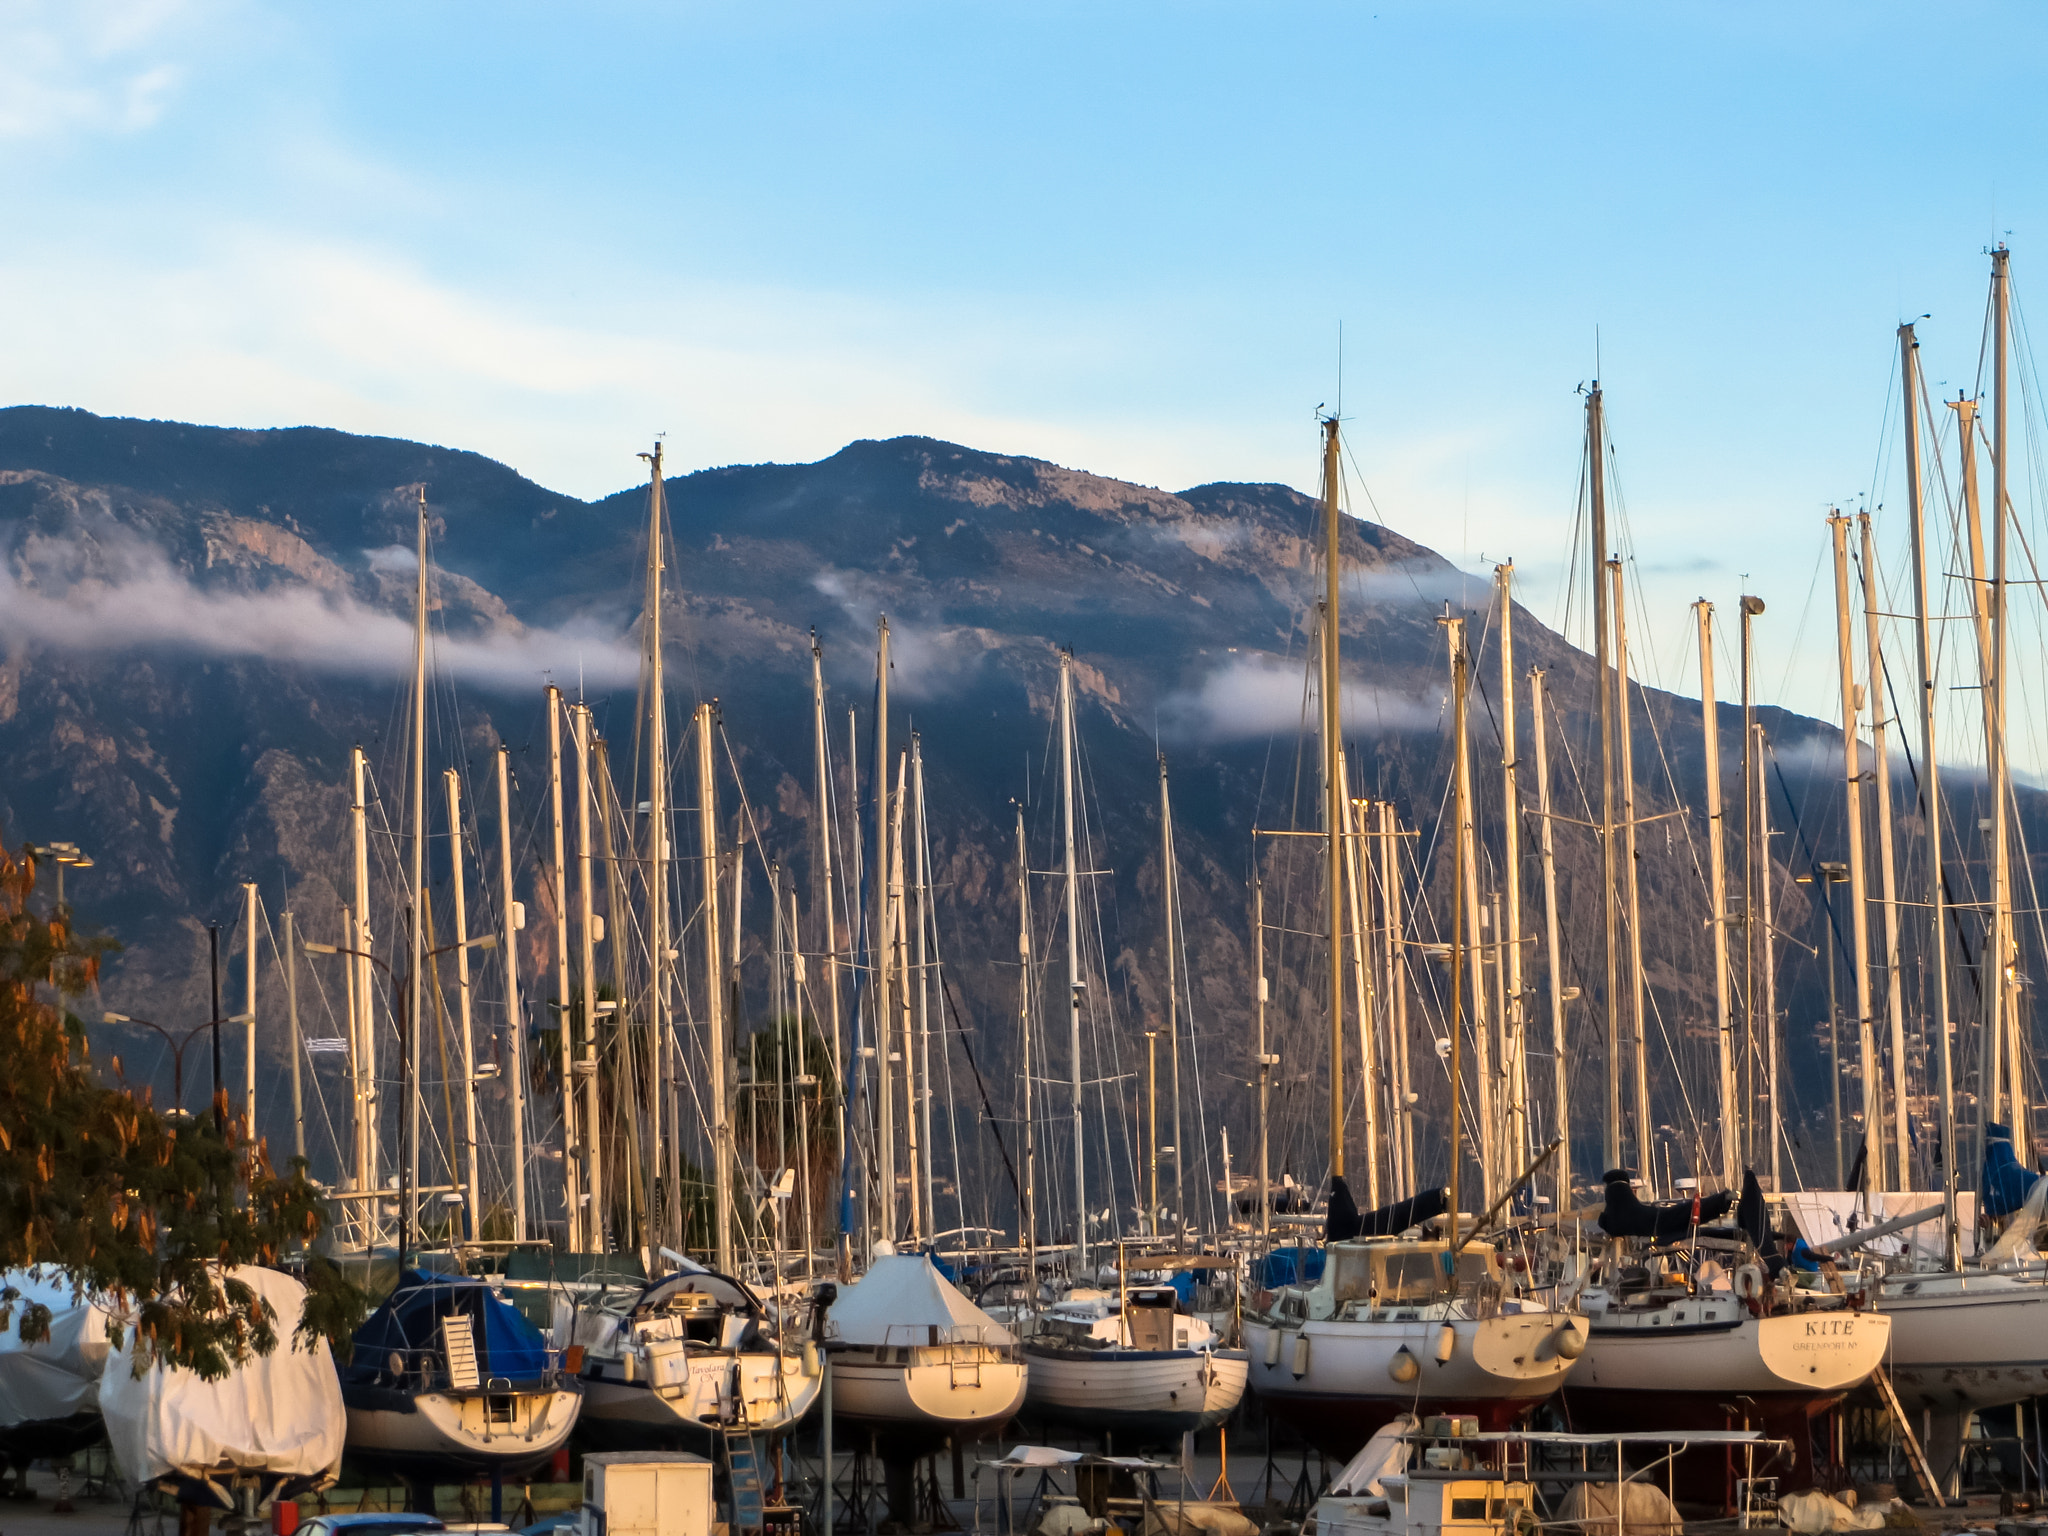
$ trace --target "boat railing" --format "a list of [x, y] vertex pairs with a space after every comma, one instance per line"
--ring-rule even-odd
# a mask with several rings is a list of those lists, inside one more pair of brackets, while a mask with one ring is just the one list
[[498, 1374], [458, 1388], [453, 1381], [446, 1357], [439, 1348], [427, 1347], [401, 1351], [391, 1350], [383, 1363], [382, 1374], [395, 1384], [433, 1392], [479, 1393], [498, 1396], [555, 1388], [562, 1378], [575, 1374], [567, 1370], [562, 1351], [550, 1350], [546, 1352], [546, 1367], [538, 1379], [523, 1378], [517, 1382]]
[[1021, 1358], [1021, 1349], [1008, 1329], [976, 1324], [926, 1324], [891, 1324], [885, 1331], [883, 1348], [900, 1350], [944, 1349], [950, 1352], [965, 1349], [974, 1351], [978, 1358], [994, 1361]]

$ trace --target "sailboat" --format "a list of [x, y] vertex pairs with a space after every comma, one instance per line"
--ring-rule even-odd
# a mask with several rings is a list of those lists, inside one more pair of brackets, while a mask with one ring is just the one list
[[[1321, 1278], [1302, 1277], [1264, 1292], [1264, 1303], [1246, 1312], [1242, 1330], [1250, 1358], [1249, 1384], [1271, 1413], [1287, 1420], [1324, 1453], [1348, 1458], [1397, 1413], [1471, 1415], [1489, 1430], [1505, 1429], [1557, 1391], [1572, 1369], [1586, 1338], [1586, 1320], [1532, 1293], [1524, 1293], [1490, 1245], [1477, 1245], [1458, 1208], [1459, 1137], [1453, 1133], [1449, 1197], [1412, 1199], [1328, 1226]], [[1341, 830], [1345, 825], [1339, 694], [1339, 427], [1335, 417], [1325, 419], [1323, 495], [1326, 577], [1322, 622], [1322, 720], [1331, 1039], [1330, 1098], [1331, 1211], [1356, 1210], [1344, 1175], [1344, 865]], [[1452, 658], [1457, 815], [1461, 828], [1467, 820], [1470, 782], [1466, 720], [1466, 667], [1462, 619], [1446, 618]], [[1450, 1038], [1451, 1125], [1460, 1122], [1463, 1021], [1460, 1002], [1466, 902], [1453, 900]], [[1464, 896], [1464, 838], [1456, 838], [1456, 891]], [[1437, 1236], [1414, 1231], [1434, 1218]]]
[[980, 1310], [954, 1287], [924, 1254], [883, 1253], [859, 1281], [839, 1293], [827, 1314], [825, 1333], [832, 1366], [835, 1419], [872, 1433], [897, 1458], [925, 1453], [949, 1437], [957, 1443], [997, 1435], [1025, 1403], [1027, 1369], [1013, 1333]]
[[[99, 1384], [109, 1349], [105, 1312], [88, 1300], [76, 1297], [61, 1271], [32, 1269], [0, 1275], [0, 1283], [11, 1309], [7, 1325], [0, 1329], [0, 1456], [21, 1475], [33, 1460], [71, 1456], [104, 1440], [105, 1431], [99, 1404]], [[31, 1342], [21, 1338], [22, 1308], [45, 1306], [51, 1313], [44, 1335]]]
[[339, 1373], [347, 1415], [349, 1460], [414, 1482], [465, 1481], [475, 1476], [521, 1477], [546, 1464], [569, 1439], [584, 1396], [574, 1375], [564, 1371], [539, 1331], [483, 1280], [410, 1271], [353, 1336], [350, 1362]]
[[[1858, 1309], [1847, 1295], [1795, 1288], [1791, 1277], [1769, 1274], [1762, 1186], [1740, 1163], [1740, 1114], [1735, 1092], [1727, 953], [1716, 701], [1713, 682], [1710, 605], [1700, 605], [1702, 708], [1711, 850], [1721, 1135], [1720, 1193], [1660, 1205], [1645, 1205], [1633, 1191], [1634, 1170], [1621, 1166], [1623, 1043], [1631, 1047], [1638, 1141], [1650, 1124], [1639, 911], [1633, 858], [1635, 815], [1628, 698], [1629, 665], [1620, 561], [1604, 560], [1607, 541], [1603, 396], [1597, 379], [1586, 392], [1586, 446], [1591, 517], [1600, 752], [1608, 1058], [1605, 1200], [1599, 1226], [1612, 1242], [1598, 1262], [1563, 1286], [1588, 1315], [1590, 1329], [1583, 1358], [1562, 1394], [1561, 1411], [1573, 1428], [1603, 1432], [1644, 1426], [1704, 1429], [1754, 1425], [1796, 1447], [1788, 1487], [1811, 1481], [1809, 1419], [1838, 1403], [1883, 1363], [1890, 1323]], [[1767, 1134], [1776, 1140], [1776, 1049], [1769, 1048]], [[1768, 904], [1755, 934], [1764, 976], [1772, 974]], [[1745, 749], [1745, 795], [1761, 785], [1762, 754]], [[1616, 904], [1625, 889], [1629, 909], [1625, 975]], [[1719, 1462], [1696, 1475], [1717, 1492], [1725, 1482]], [[1735, 1204], [1738, 1181], [1744, 1193], [1734, 1226], [1714, 1226]], [[1768, 902], [1768, 829], [1759, 840]], [[1744, 635], [1761, 604], [1744, 599]], [[1627, 1037], [1619, 1024], [1624, 997], [1632, 1005]], [[1768, 1023], [1775, 1011], [1767, 985], [1763, 1004]]]
[[[643, 456], [650, 468], [643, 656], [647, 722], [649, 793], [646, 861], [650, 971], [645, 995], [647, 1024], [645, 1163], [624, 1165], [628, 1210], [637, 1209], [642, 1261], [658, 1260], [668, 1271], [644, 1285], [582, 1288], [555, 1296], [552, 1328], [559, 1344], [583, 1350], [580, 1374], [586, 1397], [579, 1440], [601, 1450], [707, 1449], [724, 1433], [780, 1434], [801, 1420], [819, 1396], [822, 1378], [816, 1351], [784, 1337], [784, 1318], [772, 1314], [740, 1279], [732, 1217], [738, 1185], [726, 1051], [726, 1006], [732, 966], [721, 927], [721, 861], [715, 742], [719, 718], [712, 703], [699, 703], [693, 719], [702, 895], [699, 917], [706, 1010], [713, 1268], [697, 1265], [663, 1243], [681, 1240], [680, 1096], [670, 1034], [672, 963], [669, 922], [669, 781], [662, 631], [667, 504], [660, 443]], [[585, 1021], [597, 1018], [589, 849], [587, 787], [579, 787], [578, 827]], [[586, 1057], [565, 1073], [565, 1102], [574, 1080], [595, 1083], [595, 1035], [587, 1033]], [[588, 779], [589, 711], [577, 707], [578, 786]], [[585, 1215], [584, 1239], [601, 1252], [603, 1231], [596, 1215]], [[600, 1100], [586, 1089], [581, 1111], [594, 1127]], [[584, 1159], [586, 1190], [603, 1177], [598, 1159]], [[577, 1198], [593, 1213], [603, 1198], [594, 1192]]]
[[[1110, 1295], [1084, 1285], [1023, 1321], [1024, 1355], [1030, 1366], [1026, 1411], [1034, 1418], [1134, 1441], [1163, 1438], [1217, 1423], [1235, 1408], [1245, 1388], [1247, 1355], [1229, 1348], [1208, 1322], [1186, 1312], [1172, 1286], [1122, 1284], [1120, 1263], [1118, 1291]], [[1082, 1095], [1081, 1016], [1084, 995], [1079, 928], [1079, 870], [1075, 834], [1073, 657], [1062, 651], [1057, 702], [1063, 827], [1064, 903], [1076, 1235], [1074, 1274], [1085, 1274], [1088, 1263], [1086, 1163]]]

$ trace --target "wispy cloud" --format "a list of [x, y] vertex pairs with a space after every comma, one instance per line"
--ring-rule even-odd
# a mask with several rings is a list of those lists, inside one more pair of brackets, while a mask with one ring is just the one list
[[[1174, 736], [1209, 741], [1239, 740], [1315, 728], [1316, 714], [1301, 663], [1265, 654], [1242, 654], [1210, 671], [1195, 688], [1170, 695], [1161, 705], [1162, 730]], [[1433, 731], [1441, 726], [1445, 709], [1441, 697], [1406, 695], [1363, 683], [1347, 682], [1342, 689], [1341, 704], [1347, 731], [1376, 732]]]
[[180, 0], [16, 0], [0, 7], [0, 142], [55, 138], [74, 132], [129, 133], [154, 126], [186, 72], [169, 50], [166, 41], [194, 10]]
[[[231, 659], [261, 660], [323, 673], [377, 678], [405, 676], [412, 668], [413, 632], [408, 621], [342, 593], [326, 593], [292, 582], [260, 590], [201, 586], [177, 569], [159, 548], [138, 542], [119, 548], [110, 564], [105, 547], [95, 549], [91, 572], [71, 546], [45, 539], [19, 550], [12, 569], [0, 570], [0, 644], [46, 648], [75, 655], [167, 651]], [[629, 686], [638, 675], [638, 650], [629, 640], [595, 625], [545, 629], [500, 625], [459, 635], [432, 634], [429, 661], [439, 674], [471, 685], [499, 689], [532, 686], [548, 671], [562, 677], [578, 671], [595, 688]]]

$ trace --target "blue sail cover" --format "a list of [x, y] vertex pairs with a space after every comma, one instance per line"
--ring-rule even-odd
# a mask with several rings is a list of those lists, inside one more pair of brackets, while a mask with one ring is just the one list
[[1988, 1215], [1999, 1217], [2011, 1214], [2023, 1204], [2036, 1176], [2018, 1162], [2013, 1144], [2011, 1127], [1989, 1122], [1986, 1126], [1986, 1148], [1981, 1187], [1984, 1209]]
[[382, 1373], [393, 1350], [405, 1354], [440, 1349], [440, 1318], [458, 1314], [483, 1321], [478, 1334], [479, 1371], [488, 1380], [532, 1381], [545, 1375], [549, 1365], [546, 1343], [537, 1329], [482, 1281], [407, 1271], [392, 1295], [371, 1314], [352, 1338], [351, 1370]]

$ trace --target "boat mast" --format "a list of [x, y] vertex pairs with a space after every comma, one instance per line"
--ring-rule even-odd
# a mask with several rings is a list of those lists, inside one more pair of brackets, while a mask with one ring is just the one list
[[733, 1149], [726, 1081], [725, 973], [719, 915], [720, 856], [713, 745], [715, 705], [709, 701], [697, 704], [694, 723], [697, 751], [700, 856], [702, 883], [706, 1017], [706, 1053], [709, 1066], [713, 1152], [713, 1184], [712, 1199], [715, 1267], [722, 1274], [734, 1273], [731, 1215]]
[[1993, 342], [1993, 432], [1992, 436], [1993, 566], [1991, 596], [1993, 639], [1991, 674], [1992, 746], [1991, 772], [1994, 881], [1993, 919], [1995, 943], [1992, 972], [2008, 1071], [2007, 1089], [2014, 1148], [2031, 1148], [2025, 1051], [2019, 1016], [2009, 825], [2011, 786], [2007, 734], [2010, 691], [2006, 688], [2008, 647], [2008, 530], [2011, 519], [2007, 462], [2008, 414], [2009, 252], [2001, 245], [1992, 252]]
[[596, 964], [597, 922], [594, 910], [594, 860], [592, 834], [592, 810], [596, 790], [591, 773], [593, 715], [588, 705], [580, 702], [571, 709], [572, 738], [576, 754], [577, 811], [578, 913], [582, 996], [581, 1017], [582, 1055], [575, 1066], [575, 1080], [581, 1091], [581, 1174], [586, 1252], [604, 1253], [605, 1225], [599, 1115], [597, 1010], [599, 1006]]
[[[822, 675], [822, 647], [813, 628], [811, 650], [814, 739], [814, 768], [818, 859], [816, 865], [818, 925], [824, 937], [822, 978], [828, 1004], [830, 1050], [835, 1094], [835, 1133], [843, 1170], [847, 1131], [847, 1080], [843, 1064], [839, 961], [833, 898], [833, 851], [832, 796], [824, 683]], [[841, 1279], [850, 1278], [850, 1233], [839, 1234]]]
[[421, 1018], [424, 956], [425, 740], [425, 705], [428, 590], [426, 497], [423, 483], [417, 487], [417, 538], [414, 627], [414, 667], [411, 730], [411, 810], [408, 1011], [406, 1044], [408, 1071], [405, 1144], [406, 1191], [401, 1201], [399, 1259], [402, 1266], [415, 1229], [420, 1183]]
[[1718, 707], [1713, 654], [1713, 604], [1702, 598], [1693, 605], [1698, 628], [1703, 746], [1708, 827], [1711, 914], [1709, 923], [1714, 959], [1714, 995], [1721, 1134], [1721, 1174], [1724, 1190], [1737, 1188], [1742, 1169], [1741, 1107], [1736, 1088], [1734, 1022], [1730, 1001], [1730, 988], [1724, 806], [1722, 797], [1718, 732]]
[[1267, 1050], [1266, 1014], [1269, 989], [1264, 960], [1263, 882], [1255, 878], [1253, 884], [1253, 923], [1256, 981], [1255, 1004], [1256, 1053], [1258, 1073], [1258, 1167], [1259, 1229], [1262, 1251], [1270, 1247], [1269, 1108], [1271, 1072], [1278, 1058]]
[[1033, 1083], [1036, 1075], [1031, 1025], [1033, 1015], [1031, 925], [1028, 854], [1022, 805], [1016, 805], [1019, 916], [1018, 947], [1020, 971], [1019, 1008], [1021, 1067], [1020, 1079], [1023, 1092], [1023, 1174], [1021, 1195], [1020, 1234], [1024, 1242], [1027, 1267], [1035, 1297], [1037, 1240], [1035, 1201], [1036, 1148]]
[[[1748, 1090], [1742, 1096], [1745, 1107], [1755, 1104], [1754, 1064], [1761, 1035], [1758, 1016], [1760, 1000], [1768, 981], [1759, 956], [1760, 946], [1768, 943], [1768, 923], [1757, 916], [1765, 900], [1759, 889], [1758, 858], [1759, 774], [1753, 751], [1757, 739], [1753, 703], [1753, 619], [1764, 611], [1763, 599], [1744, 594], [1739, 601], [1739, 657], [1742, 742], [1740, 765], [1743, 802], [1742, 832], [1744, 869], [1743, 927], [1744, 933], [1744, 1034], [1749, 1046], [1744, 1054], [1749, 1071]], [[1779, 1190], [1779, 1139], [1774, 1095], [1770, 1112], [1761, 1118], [1774, 1190]], [[1758, 1156], [1754, 1144], [1759, 1118], [1750, 1116], [1747, 1126], [1751, 1162]], [[1764, 866], [1768, 869], [1767, 838]], [[1773, 1020], [1766, 1026], [1774, 1032]]]
[[1323, 817], [1328, 948], [1329, 1082], [1329, 1153], [1331, 1178], [1342, 1178], [1345, 1172], [1344, 1119], [1343, 989], [1342, 800], [1345, 790], [1338, 758], [1341, 733], [1340, 608], [1339, 424], [1334, 414], [1324, 420], [1323, 502], [1325, 583], [1320, 684], [1322, 724]]
[[1360, 863], [1365, 805], [1349, 795], [1348, 761], [1340, 750], [1339, 758], [1341, 781], [1348, 787], [1343, 802], [1344, 869], [1348, 894], [1347, 911], [1353, 940], [1349, 947], [1360, 1056], [1362, 1138], [1368, 1151], [1365, 1163], [1366, 1207], [1370, 1209], [1380, 1206], [1380, 1164], [1379, 1103], [1374, 1026], [1373, 990], [1367, 966], [1368, 940], [1368, 894]]
[[565, 1241], [570, 1252], [587, 1252], [581, 1237], [584, 1212], [579, 1166], [573, 1036], [574, 1011], [570, 999], [569, 921], [562, 751], [563, 696], [560, 689], [551, 683], [546, 690], [548, 719], [553, 888], [557, 997], [556, 1001], [564, 1149]]
[[[914, 1243], [923, 1236], [921, 1203], [917, 1057], [914, 1040], [907, 957], [907, 859], [905, 824], [908, 797], [906, 780], [909, 753], [899, 754], [890, 831], [890, 914], [887, 932], [896, 985], [893, 993], [898, 1011], [896, 1056], [902, 1068], [907, 1171], [903, 1181], [907, 1193], [908, 1215], [907, 1234]], [[896, 1210], [892, 1187], [889, 1210], [893, 1230]]]
[[1632, 747], [1632, 715], [1628, 694], [1630, 669], [1622, 562], [1617, 556], [1606, 563], [1612, 589], [1618, 760], [1617, 775], [1621, 803], [1622, 875], [1627, 911], [1629, 985], [1629, 1018], [1637, 1152], [1647, 1188], [1656, 1188], [1654, 1129], [1650, 1114], [1644, 972], [1642, 947], [1635, 794]]
[[[1450, 1043], [1448, 1064], [1449, 1084], [1447, 1211], [1451, 1261], [1444, 1285], [1456, 1284], [1456, 1260], [1463, 1243], [1460, 1185], [1463, 1139], [1462, 1112], [1463, 956], [1461, 952], [1466, 940], [1464, 902], [1459, 898], [1466, 880], [1464, 838], [1453, 838], [1452, 924], [1447, 960], [1450, 982], [1450, 1003], [1447, 1020]], [[1456, 825], [1462, 826], [1468, 815], [1467, 657], [1464, 644], [1464, 619], [1446, 614], [1437, 621], [1446, 627], [1452, 673], [1455, 807]]]
[[1858, 514], [1866, 627], [1866, 668], [1878, 834], [1878, 853], [1886, 983], [1886, 1012], [1890, 1046], [1895, 1168], [1898, 1188], [1912, 1187], [1908, 1114], [1902, 971], [1892, 801], [1889, 778], [1885, 671], [1879, 621], [1881, 617], [1873, 532], [1868, 512]]
[[[1166, 756], [1162, 751], [1158, 755], [1161, 827], [1161, 860], [1165, 922], [1167, 982], [1167, 1035], [1169, 1042], [1173, 1181], [1176, 1223], [1184, 1232], [1187, 1224], [1182, 1153], [1184, 1132], [1181, 1091], [1181, 1049], [1178, 1031], [1179, 1005], [1177, 867]], [[1154, 1220], [1156, 1230], [1156, 1188], [1158, 1147], [1155, 1133], [1153, 1150]]]
[[1919, 375], [1914, 327], [1910, 323], [1899, 326], [1907, 488], [1915, 590], [1916, 656], [1920, 685], [1921, 782], [1927, 829], [1927, 909], [1930, 921], [1927, 964], [1934, 987], [1934, 1021], [1942, 1110], [1940, 1132], [1947, 1264], [1952, 1271], [1961, 1268], [1960, 1237], [1956, 1218], [1954, 1100], [1942, 867], [1942, 812], [1937, 755], [1936, 683], [1931, 631], [1919, 427]]
[[511, 1146], [513, 1241], [524, 1242], [528, 1235], [525, 1163], [523, 1012], [521, 1003], [516, 931], [523, 926], [523, 910], [515, 899], [509, 788], [509, 748], [501, 744], [496, 754], [503, 963], [505, 979], [506, 1065]]
[[353, 948], [361, 952], [350, 958], [352, 1049], [356, 1178], [355, 1191], [364, 1201], [366, 1246], [375, 1246], [380, 1202], [373, 1195], [379, 1184], [380, 1155], [378, 1118], [381, 1112], [376, 1091], [377, 1038], [370, 973], [372, 937], [369, 913], [369, 884], [367, 838], [367, 760], [359, 744], [351, 749], [351, 824], [355, 902], [351, 918]]
[[[669, 803], [670, 766], [666, 714], [663, 631], [665, 528], [665, 484], [662, 443], [658, 439], [650, 452], [640, 455], [650, 466], [649, 522], [643, 640], [648, 671], [648, 852], [649, 943], [652, 967], [649, 1067], [648, 1226], [680, 1244], [679, 1215], [680, 1192], [674, 1166], [665, 1171], [662, 1210], [657, 1213], [653, 1196], [663, 1149], [663, 1089], [671, 1030], [669, 989], [672, 972], [669, 901], [669, 863], [672, 837]], [[676, 1126], [671, 1116], [667, 1129], [669, 1148], [676, 1150]]]
[[1770, 850], [1770, 817], [1768, 808], [1766, 739], [1764, 726], [1757, 724], [1752, 732], [1752, 758], [1755, 763], [1759, 877], [1759, 945], [1764, 1023], [1767, 1108], [1765, 1123], [1770, 1141], [1770, 1157], [1774, 1188], [1778, 1188], [1780, 1144], [1782, 1140], [1779, 1034], [1775, 989], [1775, 932], [1773, 908], [1774, 865]]
[[473, 1242], [482, 1238], [482, 1229], [477, 1144], [476, 1071], [466, 903], [466, 876], [458, 773], [452, 768], [443, 771], [450, 835], [451, 872], [457, 972], [459, 1051], [463, 1075], [461, 1167], [469, 1236]]
[[885, 1240], [895, 1237], [896, 1203], [893, 1084], [890, 1068], [892, 927], [890, 921], [891, 847], [889, 829], [888, 691], [890, 670], [890, 628], [885, 614], [878, 621], [873, 787], [874, 802], [874, 855], [868, 951], [876, 1039], [875, 1062], [877, 1085], [879, 1176], [871, 1206], [871, 1240], [876, 1229]]
[[913, 731], [911, 745], [915, 900], [917, 931], [912, 962], [916, 972], [918, 1072], [919, 1088], [916, 1098], [915, 1124], [921, 1147], [922, 1208], [930, 1235], [939, 1231], [934, 1195], [929, 1003], [930, 987], [927, 944], [930, 931], [930, 879], [923, 762], [920, 735]]
[[1414, 1124], [1407, 1033], [1408, 961], [1404, 933], [1399, 846], [1401, 833], [1395, 808], [1391, 801], [1379, 804], [1384, 925], [1384, 962], [1387, 985], [1390, 1042], [1389, 1060], [1396, 1130], [1394, 1149], [1399, 1158], [1399, 1172], [1395, 1182], [1408, 1191], [1415, 1187]]
[[300, 1159], [306, 1158], [305, 1144], [302, 1065], [303, 1045], [299, 1022], [296, 974], [296, 932], [293, 912], [288, 906], [282, 914], [287, 995], [288, 1037], [292, 1055], [292, 1086], [294, 1157]]
[[253, 882], [244, 882], [245, 899], [244, 929], [245, 933], [245, 1087], [244, 1134], [252, 1138], [256, 1135], [256, 1018], [259, 958], [257, 885]]
[[1513, 561], [1496, 566], [1500, 619], [1500, 679], [1503, 803], [1503, 885], [1505, 919], [1501, 956], [1505, 994], [1503, 1053], [1508, 1098], [1506, 1117], [1507, 1160], [1513, 1171], [1527, 1165], [1531, 1150], [1528, 1123], [1526, 1040], [1527, 1011], [1521, 940], [1522, 912], [1518, 740], [1515, 701], [1513, 647]]
[[1847, 547], [1848, 518], [1837, 513], [1828, 517], [1834, 568], [1839, 683], [1842, 723], [1855, 1002], [1866, 1190], [1886, 1189], [1882, 1085], [1876, 1057], [1870, 975], [1867, 878], [1863, 840], [1862, 778], [1857, 720], [1860, 710], [1855, 680]]
[[[1483, 938], [1477, 851], [1476, 800], [1473, 791], [1468, 743], [1460, 741], [1454, 756], [1456, 821], [1459, 883], [1454, 887], [1453, 899], [1461, 908], [1467, 940], [1460, 958], [1466, 970], [1474, 1052], [1474, 1108], [1477, 1130], [1478, 1208], [1485, 1208], [1504, 1179], [1497, 1166], [1499, 1151], [1495, 1119], [1495, 1092], [1484, 966], [1488, 946]], [[1462, 618], [1454, 637], [1460, 656], [1465, 656]]]
[[1601, 879], [1603, 914], [1607, 1095], [1604, 1155], [1608, 1168], [1621, 1166], [1622, 1074], [1620, 1007], [1620, 946], [1615, 837], [1614, 692], [1610, 675], [1611, 624], [1607, 583], [1602, 579], [1607, 545], [1603, 447], [1604, 439], [1602, 391], [1596, 379], [1587, 393], [1586, 423], [1597, 688], [1601, 765]]
[[1059, 702], [1061, 747], [1061, 786], [1063, 825], [1065, 935], [1067, 967], [1067, 998], [1075, 1200], [1075, 1273], [1085, 1269], [1088, 1257], [1081, 1040], [1081, 1002], [1083, 989], [1078, 930], [1078, 886], [1073, 775], [1074, 743], [1072, 676], [1073, 657], [1070, 651], [1060, 652]]
[[1556, 1140], [1554, 1213], [1560, 1220], [1571, 1207], [1571, 1125], [1565, 1000], [1551, 803], [1551, 779], [1548, 761], [1544, 669], [1530, 671], [1529, 681], [1540, 820], [1539, 842], [1544, 893], [1545, 939], [1552, 1035], [1554, 1122], [1552, 1134]]
[[[1977, 401], [1961, 396], [1949, 406], [1957, 412], [1963, 510], [1971, 571], [1970, 587], [1977, 642], [1980, 702], [1988, 785], [1996, 802], [1998, 744], [1991, 580], [1986, 567], [1979, 495]], [[1986, 1121], [2001, 1121], [2006, 1080], [2002, 994], [2003, 967], [1992, 960], [2003, 953], [2000, 935], [1996, 847], [1987, 851], [1992, 870], [1993, 894], [1988, 935], [1979, 969], [1980, 978], [1988, 971], [1988, 986], [1980, 985], [1979, 998], [1987, 1013], [1983, 1026], [1982, 1091], [1977, 1119], [1977, 1160], [1983, 1161]], [[1996, 827], [1996, 814], [1979, 819], [1988, 832]]]

